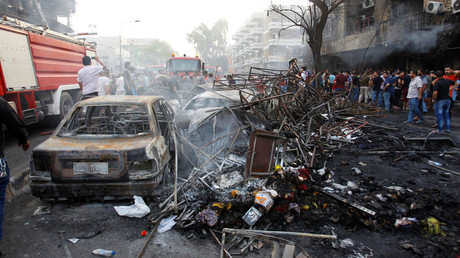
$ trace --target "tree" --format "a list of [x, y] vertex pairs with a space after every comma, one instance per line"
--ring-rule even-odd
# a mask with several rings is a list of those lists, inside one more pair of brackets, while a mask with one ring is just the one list
[[228, 31], [228, 24], [225, 19], [221, 19], [216, 21], [210, 29], [206, 24], [202, 23], [191, 32], [192, 33], [187, 34], [187, 41], [193, 44], [197, 54], [201, 56], [205, 61], [210, 62], [216, 60], [225, 55], [227, 44], [227, 40], [226, 36]]
[[173, 52], [173, 49], [169, 43], [158, 39], [152, 39], [149, 45], [131, 46], [130, 50], [136, 51], [137, 56], [139, 65], [143, 66], [147, 65], [158, 64], [164, 64], [169, 58]]
[[320, 72], [322, 68], [321, 57], [321, 50], [323, 39], [323, 32], [329, 15], [339, 7], [345, 0], [308, 0], [309, 4], [305, 6], [293, 5], [288, 7], [271, 3], [270, 10], [280, 15], [286, 19], [291, 23], [290, 25], [282, 28], [280, 32], [292, 27], [300, 27], [302, 35], [307, 37], [307, 43], [311, 49], [316, 72]]

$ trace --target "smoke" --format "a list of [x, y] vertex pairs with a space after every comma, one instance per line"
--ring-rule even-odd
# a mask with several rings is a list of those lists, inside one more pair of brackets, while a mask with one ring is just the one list
[[394, 31], [397, 29], [390, 30], [388, 34], [388, 39], [376, 44], [376, 46], [369, 49], [366, 55], [366, 63], [376, 63], [389, 56], [395, 53], [400, 53], [403, 55], [422, 54], [426, 54], [436, 48], [436, 44], [437, 34], [443, 30], [445, 26], [430, 26], [432, 27], [427, 27], [422, 30], [414, 31], [407, 33]]

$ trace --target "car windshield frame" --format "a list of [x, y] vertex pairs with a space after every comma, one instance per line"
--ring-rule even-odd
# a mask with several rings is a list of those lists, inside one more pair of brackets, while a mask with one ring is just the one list
[[128, 138], [146, 136], [153, 136], [156, 132], [152, 126], [152, 116], [148, 106], [144, 103], [101, 103], [89, 104], [75, 107], [70, 115], [62, 122], [55, 135], [59, 137], [82, 138]]

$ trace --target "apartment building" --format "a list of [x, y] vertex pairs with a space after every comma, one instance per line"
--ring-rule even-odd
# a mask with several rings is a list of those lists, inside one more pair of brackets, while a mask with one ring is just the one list
[[329, 30], [333, 31], [332, 36], [324, 38], [322, 49], [323, 65], [331, 69], [362, 69], [366, 67], [398, 67], [404, 69], [419, 67], [430, 69], [442, 67], [447, 64], [456, 67], [460, 66], [460, 31], [459, 27], [460, 13], [460, 0], [433, 1], [413, 0], [348, 0], [334, 14], [333, 21], [329, 21]]
[[273, 69], [287, 69], [289, 60], [293, 58], [299, 58], [304, 62], [307, 46], [303, 40], [299, 28], [294, 27], [286, 30], [280, 31], [283, 28], [287, 27], [289, 23], [286, 19], [275, 13], [271, 12], [261, 12], [257, 12], [252, 15], [236, 33], [231, 36], [235, 42], [231, 49], [231, 62], [229, 66], [229, 72], [234, 73], [247, 73], [251, 67], [261, 67]]

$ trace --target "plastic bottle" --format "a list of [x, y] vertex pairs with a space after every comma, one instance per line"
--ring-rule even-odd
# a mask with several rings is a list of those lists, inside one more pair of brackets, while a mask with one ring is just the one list
[[91, 252], [96, 255], [108, 257], [113, 256], [115, 255], [115, 251], [102, 249], [96, 249]]
[[428, 160], [428, 163], [435, 166], [439, 166], [439, 167], [443, 165], [441, 163], [430, 160]]

